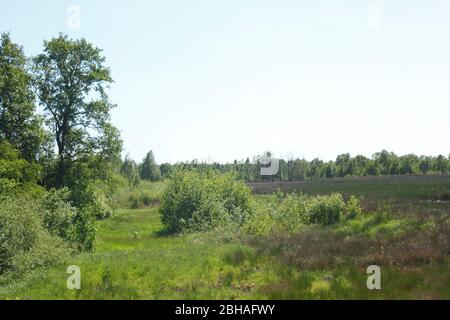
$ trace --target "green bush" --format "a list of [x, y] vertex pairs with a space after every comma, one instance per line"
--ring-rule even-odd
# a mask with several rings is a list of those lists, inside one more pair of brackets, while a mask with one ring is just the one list
[[0, 142], [0, 179], [9, 179], [14, 181], [18, 183], [33, 182], [38, 181], [41, 175], [41, 168], [38, 164], [34, 163], [30, 163], [23, 159], [19, 151], [13, 148], [11, 144], [8, 141], [4, 140]]
[[360, 202], [356, 197], [352, 195], [348, 201], [346, 206], [345, 219], [345, 220], [349, 220], [354, 219], [358, 217], [362, 214], [362, 210]]
[[94, 206], [88, 206], [82, 208], [78, 210], [77, 214], [74, 218], [73, 222], [74, 226], [74, 230], [72, 239], [78, 250], [83, 251], [93, 251], [95, 247], [95, 243], [97, 230], [96, 216], [96, 212], [97, 208]]
[[[254, 209], [254, 213], [248, 218], [244, 225], [244, 231], [250, 234], [255, 235], [267, 235], [275, 231], [278, 225], [274, 217], [276, 210], [276, 205], [274, 202], [266, 201], [255, 201]], [[279, 220], [277, 221], [285, 226], [289, 224]]]
[[96, 184], [96, 188], [98, 196], [105, 205], [104, 207], [112, 208], [109, 212], [113, 210], [121, 208], [145, 208], [159, 203], [161, 191], [165, 183], [161, 182], [140, 181], [134, 184], [130, 185], [127, 180], [119, 175], [111, 174], [110, 180], [109, 178], [107, 182], [100, 181]]
[[244, 229], [251, 234], [266, 235], [270, 233], [277, 232], [281, 233], [286, 232], [290, 234], [295, 233], [307, 225], [316, 224], [327, 226], [335, 224], [345, 219], [346, 220], [354, 219], [361, 214], [361, 209], [359, 201], [353, 197], [346, 203], [340, 194], [335, 194], [324, 196], [310, 196], [294, 194], [282, 195], [278, 195], [272, 200], [259, 201], [254, 214], [245, 224]]
[[339, 194], [334, 194], [327, 196], [318, 196], [310, 198], [306, 207], [306, 211], [307, 221], [312, 224], [331, 225], [339, 222], [341, 218], [346, 212], [346, 205], [341, 195]]
[[170, 232], [181, 232], [191, 230], [208, 230], [224, 224], [231, 224], [242, 225], [252, 211], [251, 196], [251, 190], [242, 182], [237, 182], [232, 174], [220, 174], [214, 171], [202, 172], [181, 170], [173, 173], [161, 197], [161, 219], [166, 228]]
[[15, 181], [11, 179], [0, 178], [0, 196], [4, 197], [5, 196], [9, 196], [13, 195], [16, 191], [18, 186], [18, 183]]
[[0, 204], [0, 274], [7, 272], [23, 272], [33, 268], [52, 264], [57, 262], [69, 252], [62, 240], [58, 236], [53, 236], [44, 228], [42, 218], [39, 213], [39, 205], [32, 201], [16, 197], [12, 198], [3, 199]]
[[300, 226], [308, 223], [309, 219], [307, 215], [308, 208], [310, 204], [310, 199], [303, 195], [288, 194], [283, 198], [278, 197], [277, 205], [274, 211], [275, 216], [274, 217], [278, 222], [277, 230], [278, 229], [289, 231], [294, 231]]
[[229, 214], [226, 210], [223, 201], [215, 199], [210, 199], [204, 198], [200, 203], [197, 209], [192, 213], [192, 217], [187, 221], [183, 220], [181, 221], [182, 229], [186, 228], [192, 231], [206, 231], [214, 228], [218, 226], [224, 226], [230, 221], [228, 216]]
[[111, 217], [113, 213], [113, 209], [111, 208], [109, 200], [107, 196], [100, 190], [94, 187], [92, 192], [93, 200], [89, 205], [94, 214], [96, 219], [99, 220], [105, 219]]
[[73, 221], [76, 215], [76, 208], [71, 205], [69, 201], [70, 195], [70, 191], [66, 188], [57, 190], [55, 189], [50, 190], [42, 199], [41, 202], [43, 222], [45, 227], [52, 235], [56, 235], [66, 240], [72, 240], [73, 234]]
[[40, 205], [40, 210], [44, 226], [51, 235], [59, 237], [66, 241], [68, 245], [81, 251], [90, 251], [94, 250], [97, 230], [96, 221], [98, 219], [107, 217], [109, 215], [108, 206], [103, 202], [104, 198], [93, 190], [90, 187], [86, 192], [89, 202], [78, 208], [72, 206], [71, 202], [72, 193], [66, 188], [60, 189], [52, 189], [41, 198]]
[[148, 207], [159, 202], [159, 196], [158, 192], [146, 187], [144, 183], [139, 184], [130, 194], [128, 198], [128, 202], [127, 207], [130, 207], [134, 209]]

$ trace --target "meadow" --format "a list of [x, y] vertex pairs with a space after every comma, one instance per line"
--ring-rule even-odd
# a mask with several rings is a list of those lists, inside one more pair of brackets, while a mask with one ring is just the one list
[[[0, 299], [292, 299], [409, 299], [449, 299], [450, 213], [450, 155], [432, 155], [398, 154], [385, 150], [369, 155], [338, 154], [335, 161], [296, 159], [279, 159], [278, 171], [267, 177], [268, 158], [273, 160], [271, 152], [227, 163], [190, 161], [170, 163], [158, 163], [152, 150], [147, 150], [144, 158], [138, 161], [123, 154], [126, 150], [120, 130], [112, 120], [112, 110], [117, 104], [107, 96], [114, 79], [103, 50], [85, 39], [62, 33], [43, 42], [41, 50], [30, 56], [9, 32], [1, 32], [0, 41]], [[382, 290], [371, 290], [366, 287], [367, 268], [372, 265], [380, 266], [382, 273]], [[81, 290], [70, 290], [67, 285], [69, 266], [79, 266], [81, 273]], [[157, 146], [157, 135], [150, 136], [150, 145]], [[176, 151], [176, 144], [166, 147]], [[169, 120], [167, 130], [173, 130]], [[298, 152], [306, 147], [300, 144]]]
[[[450, 236], [448, 218], [450, 203], [444, 196], [450, 192], [450, 180], [448, 176], [416, 177], [358, 178], [335, 179], [296, 184], [304, 193], [323, 194], [338, 192], [344, 195], [355, 194], [362, 198], [363, 213], [353, 220], [340, 222], [334, 225], [308, 227], [291, 234], [249, 235], [241, 230], [221, 228], [206, 232], [168, 234], [161, 221], [158, 203], [142, 209], [118, 209], [112, 217], [99, 222], [96, 251], [75, 254], [63, 262], [50, 268], [38, 268], [25, 275], [0, 279], [0, 299], [450, 299], [450, 270], [449, 266]], [[266, 183], [252, 186], [255, 192], [253, 200], [263, 203], [276, 196], [277, 190], [285, 188], [293, 192], [293, 184]], [[382, 290], [368, 290], [366, 284], [367, 276], [366, 267], [376, 262], [380, 264], [382, 272]], [[68, 290], [66, 286], [68, 265], [78, 265], [81, 270], [81, 290]]]

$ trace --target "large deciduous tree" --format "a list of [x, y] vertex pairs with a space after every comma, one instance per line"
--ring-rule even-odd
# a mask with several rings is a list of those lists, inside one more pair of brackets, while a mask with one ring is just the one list
[[110, 111], [114, 105], [110, 103], [106, 91], [112, 81], [109, 69], [104, 66], [105, 59], [102, 55], [101, 50], [95, 47], [84, 39], [78, 40], [72, 40], [63, 35], [44, 42], [44, 52], [33, 59], [34, 83], [36, 93], [44, 110], [47, 123], [53, 134], [57, 149], [56, 187], [67, 186], [67, 175], [77, 167], [87, 167], [79, 164], [116, 160], [122, 150], [118, 130], [110, 124]]
[[31, 77], [27, 69], [27, 60], [21, 47], [12, 42], [8, 33], [3, 33], [0, 37], [0, 141], [5, 140], [9, 141], [13, 147], [20, 151], [23, 157], [29, 161], [38, 160], [46, 139], [46, 134], [42, 125], [42, 119], [35, 114], [35, 97], [32, 90], [31, 81]]

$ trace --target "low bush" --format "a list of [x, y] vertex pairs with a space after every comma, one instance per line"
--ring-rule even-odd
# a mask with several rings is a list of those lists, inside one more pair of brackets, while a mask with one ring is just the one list
[[159, 203], [164, 182], [160, 182], [140, 181], [130, 185], [128, 181], [122, 176], [112, 173], [110, 179], [106, 182], [98, 181], [95, 186], [97, 193], [99, 199], [106, 205], [103, 206], [111, 209], [107, 211], [112, 214], [115, 209], [131, 208], [131, 209], [150, 207]]
[[311, 224], [331, 225], [339, 222], [341, 218], [346, 214], [346, 204], [340, 194], [334, 194], [327, 196], [318, 196], [310, 198], [305, 206], [305, 214], [307, 218], [307, 222]]
[[159, 203], [160, 199], [160, 191], [162, 184], [157, 182], [153, 182], [141, 181], [137, 186], [133, 188], [128, 196], [126, 206], [132, 208], [143, 208], [151, 206]]
[[355, 219], [356, 218], [362, 214], [362, 210], [360, 201], [356, 197], [352, 195], [348, 201], [347, 204], [344, 219], [347, 220]]
[[346, 203], [340, 194], [335, 194], [324, 196], [309, 196], [301, 194], [288, 194], [282, 196], [278, 195], [276, 199], [259, 201], [254, 214], [247, 222], [244, 227], [247, 232], [251, 234], [258, 234], [262, 235], [277, 232], [286, 232], [291, 234], [296, 232], [308, 225], [321, 225], [325, 226], [337, 224], [340, 221], [353, 219], [360, 215], [362, 210], [358, 199], [351, 197]]
[[33, 268], [49, 265], [60, 261], [69, 251], [61, 238], [52, 235], [45, 229], [42, 217], [39, 213], [40, 209], [39, 204], [16, 196], [16, 198], [4, 198], [0, 204], [0, 274], [7, 272], [23, 272]]
[[10, 179], [0, 178], [0, 196], [10, 196], [14, 194], [18, 185], [18, 183], [13, 180]]
[[164, 191], [162, 192], [160, 213], [162, 221], [166, 228], [170, 232], [183, 232], [191, 230], [209, 230], [218, 226], [228, 224], [242, 225], [247, 219], [252, 212], [251, 193], [250, 189], [242, 182], [238, 182], [232, 174], [220, 174], [214, 171], [202, 172], [182, 170], [173, 173], [170, 178]]
[[71, 205], [69, 201], [70, 195], [70, 191], [66, 188], [61, 189], [53, 189], [43, 196], [41, 203], [41, 214], [43, 219], [44, 227], [52, 234], [60, 237], [66, 240], [70, 240], [73, 236], [73, 221], [77, 213], [76, 208]]
[[75, 216], [73, 221], [74, 227], [73, 237], [72, 238], [74, 243], [79, 251], [93, 251], [95, 247], [95, 243], [97, 230], [96, 216], [95, 214], [96, 210], [96, 206], [88, 206], [78, 209], [77, 215]]

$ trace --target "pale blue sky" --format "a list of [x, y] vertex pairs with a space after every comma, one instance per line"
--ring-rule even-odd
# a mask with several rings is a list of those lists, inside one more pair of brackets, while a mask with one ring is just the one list
[[[14, 40], [24, 46], [27, 54], [34, 55], [42, 49], [42, 41], [63, 32], [74, 38], [83, 37], [103, 49], [115, 82], [110, 91], [111, 100], [119, 105], [113, 112], [113, 123], [121, 130], [125, 148], [135, 160], [140, 160], [149, 149], [154, 151], [158, 162], [173, 162], [191, 159], [225, 161], [239, 160], [269, 150], [279, 156], [332, 159], [338, 154], [346, 152], [368, 155], [385, 148], [397, 153], [448, 154], [450, 131], [450, 0], [385, 0], [308, 1], [292, 0], [249, 0], [131, 1], [91, 0], [81, 1], [17, 0], [3, 2], [0, 6], [0, 31], [10, 31]], [[76, 4], [81, 10], [80, 29], [72, 30], [67, 27], [67, 7]]]

